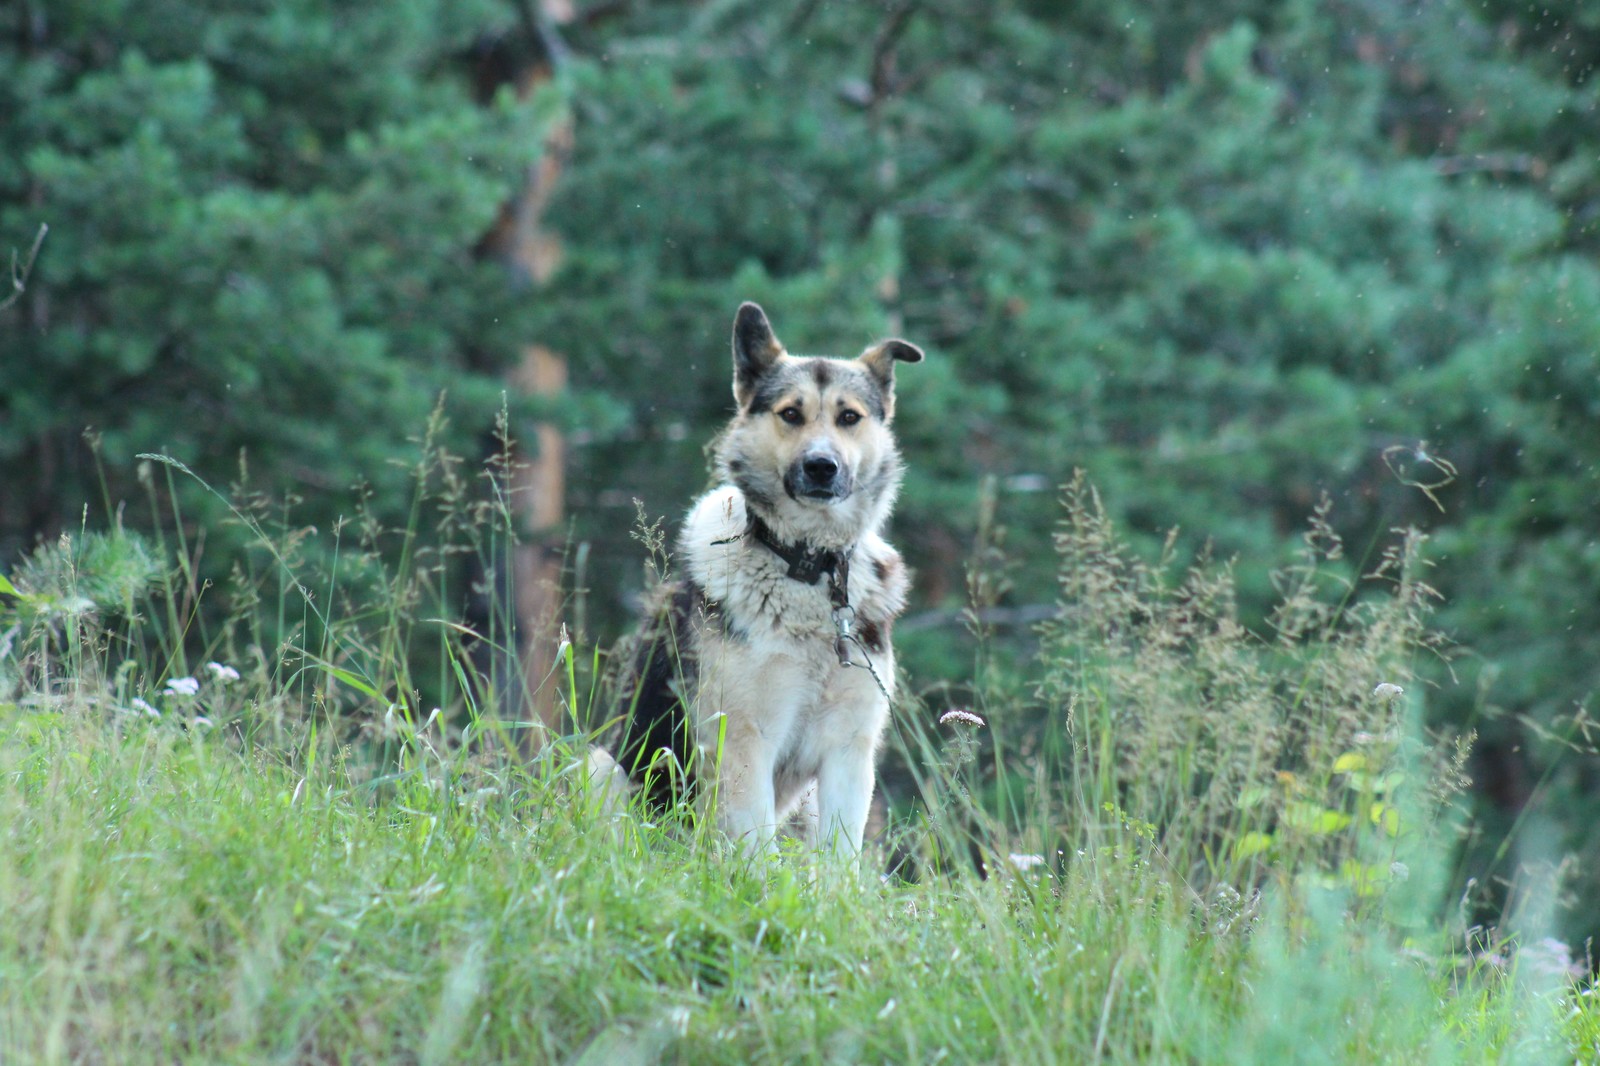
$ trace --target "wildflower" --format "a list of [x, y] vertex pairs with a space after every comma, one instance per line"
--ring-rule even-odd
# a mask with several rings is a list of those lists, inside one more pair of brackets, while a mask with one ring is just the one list
[[192, 677], [185, 676], [169, 679], [166, 684], [166, 692], [173, 695], [190, 696], [197, 695], [199, 688], [199, 681]]
[[1046, 862], [1045, 856], [1036, 854], [1010, 853], [1007, 857], [1010, 864], [1020, 872], [1026, 873], [1043, 866]]
[[1404, 694], [1404, 690], [1401, 686], [1390, 683], [1380, 683], [1374, 689], [1372, 695], [1376, 698], [1386, 701], [1392, 701]]
[[192, 724], [198, 728], [208, 729], [212, 728], [214, 724], [211, 719], [203, 715], [196, 715], [192, 720]]
[[206, 666], [215, 679], [221, 683], [225, 684], [241, 679], [238, 670], [228, 665], [218, 662], [210, 662]]
[[982, 727], [986, 724], [983, 718], [969, 711], [958, 709], [953, 709], [944, 713], [938, 720], [941, 725], [956, 722], [977, 727]]
[[147, 717], [151, 719], [160, 719], [162, 714], [151, 704], [139, 697], [135, 697], [131, 700], [131, 704], [134, 709], [141, 712]]

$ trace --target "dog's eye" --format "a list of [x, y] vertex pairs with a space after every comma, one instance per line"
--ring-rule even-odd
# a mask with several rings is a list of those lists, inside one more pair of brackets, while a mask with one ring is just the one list
[[861, 416], [859, 412], [851, 409], [846, 409], [839, 414], [837, 421], [838, 425], [846, 427], [855, 425], [861, 420]]
[[799, 406], [789, 406], [779, 412], [779, 417], [786, 423], [792, 425], [799, 425], [803, 420], [803, 412]]

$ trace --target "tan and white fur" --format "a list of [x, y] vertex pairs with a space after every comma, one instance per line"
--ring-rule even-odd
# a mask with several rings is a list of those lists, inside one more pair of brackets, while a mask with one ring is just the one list
[[[909, 578], [900, 557], [881, 535], [900, 484], [902, 465], [890, 428], [894, 411], [894, 363], [921, 361], [922, 351], [900, 339], [873, 344], [854, 360], [792, 356], [782, 347], [760, 306], [746, 302], [735, 319], [733, 392], [739, 410], [715, 447], [719, 484], [693, 505], [678, 541], [678, 578], [661, 596], [637, 650], [631, 687], [624, 690], [622, 765], [638, 780], [665, 747], [690, 768], [701, 802], [714, 803], [719, 827], [750, 851], [772, 850], [780, 827], [797, 824], [808, 842], [852, 857], [860, 852], [875, 784], [876, 759], [896, 681], [890, 626], [905, 604]], [[831, 579], [792, 565], [797, 554], [822, 563], [845, 561]]]

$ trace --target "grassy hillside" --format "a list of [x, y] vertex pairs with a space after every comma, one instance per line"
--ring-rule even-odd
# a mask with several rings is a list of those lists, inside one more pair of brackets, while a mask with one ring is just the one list
[[[427, 625], [407, 582], [369, 580], [388, 597], [364, 603], [283, 579], [291, 557], [279, 544], [264, 572], [322, 622], [295, 629], [268, 655], [249, 626], [183, 640], [184, 568], [124, 534], [84, 535], [45, 549], [0, 589], [0, 851], [0, 1062], [1197, 1062], [1565, 1062], [1600, 1055], [1600, 1017], [1560, 945], [1541, 941], [1535, 906], [1500, 930], [1471, 929], [1446, 896], [1460, 761], [1457, 745], [1421, 737], [1410, 664], [1431, 645], [1412, 537], [1375, 565], [1372, 589], [1328, 587], [1318, 564], [1338, 548], [1315, 521], [1301, 565], [1279, 576], [1286, 597], [1270, 638], [1243, 632], [1232, 618], [1228, 568], [1172, 575], [1125, 552], [1086, 485], [1069, 485], [1060, 537], [1063, 614], [1045, 631], [1036, 679], [974, 683], [981, 727], [910, 699], [899, 707], [887, 762], [897, 781], [886, 828], [858, 871], [799, 856], [746, 862], [691, 813], [603, 812], [579, 775], [586, 737], [549, 738], [538, 757], [523, 758], [468, 673], [437, 717], [395, 698], [405, 627]], [[570, 645], [562, 693], [581, 720], [589, 698]], [[446, 636], [441, 661], [466, 661]], [[319, 604], [353, 605], [348, 619]]]
[[554, 776], [475, 770], [460, 761], [426, 759], [386, 790], [353, 784], [336, 751], [313, 767], [308, 753], [233, 749], [222, 738], [170, 722], [108, 722], [104, 701], [85, 694], [51, 710], [12, 711], [4, 744], [0, 884], [8, 916], [0, 935], [0, 1017], [6, 1061], [558, 1062], [935, 1061], [1457, 1062], [1571, 1060], [1558, 1024], [1577, 1001], [1536, 973], [1518, 976], [1406, 944], [1380, 921], [1351, 918], [1341, 893], [1194, 896], [1150, 858], [1136, 833], [1055, 873], [1016, 872], [982, 881], [961, 870], [908, 885], [813, 868], [796, 858], [753, 869], [699, 834], [599, 816], [571, 800]]

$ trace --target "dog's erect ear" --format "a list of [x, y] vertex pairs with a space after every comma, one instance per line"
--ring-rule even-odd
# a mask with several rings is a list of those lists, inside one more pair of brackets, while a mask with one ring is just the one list
[[746, 406], [754, 395], [756, 384], [784, 353], [784, 348], [775, 335], [762, 308], [753, 302], [745, 302], [739, 308], [734, 322], [732, 342], [734, 369], [734, 394], [741, 408]]

